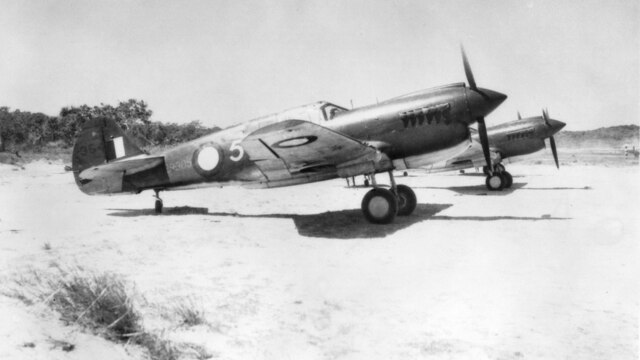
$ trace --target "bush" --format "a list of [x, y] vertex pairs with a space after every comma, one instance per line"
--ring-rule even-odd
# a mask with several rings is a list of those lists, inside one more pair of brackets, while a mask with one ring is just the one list
[[209, 128], [204, 126], [197, 120], [185, 124], [163, 123], [151, 121], [152, 112], [144, 101], [131, 99], [119, 103], [116, 107], [106, 104], [91, 107], [87, 105], [64, 107], [60, 112], [59, 116], [50, 116], [40, 113], [33, 113], [17, 110], [10, 111], [9, 107], [0, 107], [0, 152], [17, 150], [30, 151], [47, 150], [40, 148], [49, 142], [62, 142], [67, 148], [72, 146], [86, 121], [99, 117], [105, 117], [113, 120], [124, 129], [125, 133], [132, 137], [140, 147], [171, 145], [188, 141], [219, 130], [217, 127]]

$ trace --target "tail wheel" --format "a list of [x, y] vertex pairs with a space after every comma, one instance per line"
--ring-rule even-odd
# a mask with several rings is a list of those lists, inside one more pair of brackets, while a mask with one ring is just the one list
[[396, 215], [398, 207], [396, 197], [390, 190], [382, 188], [374, 188], [365, 195], [362, 201], [361, 207], [364, 216], [369, 222], [377, 224], [387, 224], [392, 222]]
[[509, 172], [505, 171], [501, 173], [505, 181], [504, 188], [511, 188], [512, 184], [513, 184], [513, 180], [512, 176]]
[[409, 186], [403, 185], [397, 185], [396, 192], [397, 190], [398, 208], [397, 216], [407, 216], [411, 214], [415, 210], [417, 203], [417, 199], [415, 194], [413, 190]]
[[494, 175], [487, 176], [486, 181], [486, 186], [489, 190], [494, 191], [499, 191], [503, 189], [505, 184], [505, 180], [502, 176], [497, 173], [492, 174]]
[[163, 205], [163, 204], [162, 200], [156, 200], [155, 203], [155, 212], [158, 214], [162, 213]]

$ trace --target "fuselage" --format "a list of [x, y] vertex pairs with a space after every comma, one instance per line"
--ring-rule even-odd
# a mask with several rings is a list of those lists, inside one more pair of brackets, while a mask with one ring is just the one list
[[[508, 158], [531, 154], [545, 148], [545, 140], [564, 128], [565, 123], [550, 118], [548, 125], [542, 116], [521, 119], [493, 126], [488, 129], [488, 137], [494, 164]], [[482, 153], [479, 136], [473, 129], [472, 145], [466, 150], [457, 156], [445, 161], [425, 167], [431, 172], [449, 171], [474, 167], [478, 168], [487, 165]]]
[[[266, 179], [241, 146], [241, 140], [260, 128], [282, 121], [295, 119], [313, 122], [353, 138], [372, 145], [384, 152], [391, 160], [412, 159], [428, 154], [437, 154], [437, 157], [428, 158], [418, 165], [436, 162], [455, 155], [466, 149], [470, 142], [469, 124], [474, 122], [475, 116], [471, 109], [467, 88], [462, 83], [425, 90], [392, 99], [376, 104], [350, 110], [325, 102], [319, 102], [294, 108], [239, 124], [160, 153], [165, 159], [167, 177], [163, 177], [166, 184], [185, 186], [200, 183], [211, 185], [220, 182], [240, 181], [247, 182], [260, 182]], [[193, 151], [204, 144], [214, 144], [220, 152], [221, 170], [213, 177], [204, 177], [194, 166]], [[136, 189], [156, 188], [165, 184], [151, 183], [146, 180], [132, 184]], [[324, 173], [320, 180], [338, 176]], [[471, 101], [475, 100], [472, 92]]]
[[[501, 158], [506, 158], [530, 154], [539, 151], [545, 147], [544, 140], [550, 137], [563, 128], [565, 124], [559, 121], [551, 119], [549, 121], [549, 125], [547, 125], [542, 117], [530, 117], [498, 125], [490, 128], [488, 132], [491, 146], [500, 153]], [[473, 139], [479, 141], [476, 134]]]

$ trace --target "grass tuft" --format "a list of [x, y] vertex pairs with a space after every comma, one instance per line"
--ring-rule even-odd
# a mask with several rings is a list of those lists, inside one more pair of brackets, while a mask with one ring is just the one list
[[50, 296], [50, 305], [61, 314], [61, 318], [65, 321], [79, 324], [97, 331], [107, 337], [122, 340], [128, 339], [129, 334], [141, 332], [140, 316], [134, 308], [132, 298], [128, 295], [125, 283], [120, 277], [110, 273], [100, 274], [82, 275], [78, 273], [72, 273], [54, 284], [55, 290]]
[[205, 310], [192, 299], [188, 297], [188, 299], [180, 302], [175, 306], [174, 310], [180, 321], [180, 325], [189, 327], [194, 326], [208, 324], [206, 317]]
[[176, 345], [170, 341], [162, 338], [154, 334], [144, 332], [132, 338], [133, 342], [147, 349], [152, 360], [177, 360], [180, 356], [180, 352]]
[[[45, 304], [58, 312], [62, 320], [68, 323], [90, 329], [95, 333], [113, 341], [124, 341], [142, 346], [148, 350], [150, 358], [156, 360], [175, 360], [185, 356], [198, 359], [207, 359], [212, 356], [203, 347], [188, 343], [176, 343], [144, 329], [141, 316], [135, 307], [130, 287], [121, 276], [110, 273], [93, 273], [78, 266], [66, 270], [54, 264], [50, 268], [55, 273], [44, 273], [33, 268], [16, 274], [11, 285], [2, 290], [3, 294], [19, 299], [29, 306], [38, 303]], [[191, 300], [176, 306], [176, 311], [184, 325], [191, 326], [206, 323], [204, 312]]]

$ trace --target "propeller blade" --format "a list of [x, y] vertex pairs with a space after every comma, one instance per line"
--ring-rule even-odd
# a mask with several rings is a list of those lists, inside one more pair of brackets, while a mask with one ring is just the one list
[[547, 126], [551, 126], [551, 124], [549, 122], [549, 118], [547, 109], [546, 108], [542, 110], [543, 116], [544, 121]]
[[519, 111], [517, 112], [518, 120], [520, 120], [522, 119], [520, 112]]
[[478, 131], [482, 147], [483, 152], [487, 166], [487, 167], [491, 176], [493, 173], [493, 167], [491, 162], [489, 145], [487, 132], [484, 118], [477, 118], [478, 126]]
[[549, 137], [549, 138], [553, 156], [555, 161], [556, 166], [559, 170], [559, 163], [558, 159], [556, 146], [555, 141], [553, 136]]
[[465, 72], [469, 86], [472, 90], [477, 90], [477, 88], [475, 80], [470, 66], [463, 46], [461, 44], [461, 50], [463, 59], [463, 63]]

